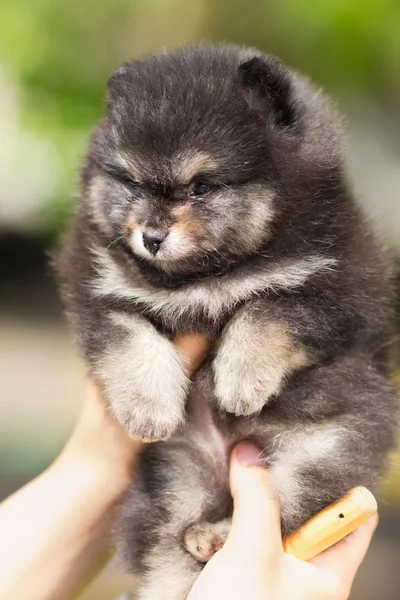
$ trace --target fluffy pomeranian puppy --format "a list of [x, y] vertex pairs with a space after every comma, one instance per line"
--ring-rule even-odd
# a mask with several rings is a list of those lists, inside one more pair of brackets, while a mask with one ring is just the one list
[[[111, 409], [130, 434], [158, 442], [144, 447], [140, 470], [124, 508], [119, 527], [119, 546], [128, 568], [140, 577], [139, 600], [183, 600], [202, 566], [226, 540], [232, 508], [229, 491], [227, 458], [234, 443], [246, 438], [261, 446], [281, 503], [283, 535], [293, 531], [318, 511], [360, 483], [375, 491], [389, 451], [395, 444], [397, 420], [393, 390], [388, 379], [388, 330], [391, 301], [388, 267], [378, 244], [352, 194], [347, 181], [336, 117], [328, 103], [301, 77], [285, 68], [278, 60], [252, 49], [205, 45], [165, 53], [129, 63], [115, 72], [108, 83], [108, 115], [94, 132], [83, 169], [80, 202], [59, 257], [63, 294], [69, 315], [92, 376], [100, 380]], [[173, 334], [196, 331], [214, 340], [214, 350], [189, 384], [183, 357], [171, 342]]]

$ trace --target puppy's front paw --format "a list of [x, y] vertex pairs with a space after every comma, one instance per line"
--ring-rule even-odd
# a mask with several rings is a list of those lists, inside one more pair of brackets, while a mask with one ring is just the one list
[[286, 375], [306, 364], [304, 352], [295, 348], [291, 338], [285, 328], [275, 323], [258, 323], [255, 319], [245, 314], [237, 316], [228, 327], [224, 334], [213, 365], [215, 382], [215, 392], [220, 405], [223, 409], [238, 416], [246, 416], [259, 412], [272, 396], [279, 393]]
[[135, 393], [130, 393], [113, 400], [110, 398], [112, 408], [114, 415], [132, 437], [137, 436], [146, 442], [164, 441], [171, 437], [185, 422], [185, 405], [186, 391], [184, 387], [174, 386], [175, 390], [171, 387], [169, 396], [165, 391], [166, 387], [158, 390], [153, 388], [147, 395], [140, 386]]
[[225, 410], [238, 416], [247, 416], [259, 412], [271, 396], [279, 392], [284, 374], [284, 370], [271, 369], [267, 357], [257, 356], [240, 351], [229, 355], [219, 352], [216, 357], [213, 364], [215, 381], [215, 392], [220, 405]]
[[185, 404], [189, 383], [184, 371], [184, 358], [170, 341], [150, 328], [145, 333], [134, 338], [127, 337], [118, 348], [111, 348], [102, 358], [96, 369], [97, 374], [103, 383], [106, 397], [116, 418], [126, 429], [130, 435], [137, 436], [147, 441], [166, 440], [185, 422]]

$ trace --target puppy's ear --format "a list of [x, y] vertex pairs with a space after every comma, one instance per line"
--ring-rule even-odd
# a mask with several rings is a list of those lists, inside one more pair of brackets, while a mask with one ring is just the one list
[[108, 80], [107, 85], [107, 101], [109, 109], [114, 101], [117, 101], [123, 98], [127, 93], [127, 88], [129, 83], [130, 77], [130, 71], [127, 65], [125, 65], [116, 70], [112, 74]]
[[273, 126], [292, 127], [296, 124], [296, 110], [292, 87], [291, 75], [277, 59], [269, 57], [260, 57], [256, 56], [239, 65], [239, 75], [243, 86], [246, 91], [249, 104], [257, 110], [262, 112], [266, 117], [268, 122]]

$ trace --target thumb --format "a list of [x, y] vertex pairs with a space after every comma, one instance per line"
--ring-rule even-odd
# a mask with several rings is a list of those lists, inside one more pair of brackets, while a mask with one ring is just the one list
[[230, 479], [231, 491], [234, 502], [234, 509], [231, 529], [225, 546], [228, 550], [234, 548], [240, 552], [263, 561], [283, 555], [279, 503], [267, 469], [262, 464], [261, 450], [247, 442], [243, 442], [234, 448], [231, 458]]

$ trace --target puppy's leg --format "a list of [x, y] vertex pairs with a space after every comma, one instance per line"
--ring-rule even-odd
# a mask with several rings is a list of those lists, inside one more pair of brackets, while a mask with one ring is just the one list
[[185, 535], [190, 529], [197, 535], [196, 523], [204, 524], [211, 516], [217, 522], [213, 527], [219, 528], [218, 535], [222, 537], [225, 516], [231, 514], [232, 502], [229, 490], [227, 466], [216, 457], [213, 446], [209, 447], [206, 440], [193, 428], [187, 427], [183, 435], [177, 435], [167, 442], [146, 445], [141, 456], [141, 462], [130, 491], [125, 500], [117, 527], [117, 546], [121, 559], [129, 571], [139, 578], [139, 600], [184, 600], [203, 565], [186, 550]]
[[297, 529], [320, 510], [343, 496], [355, 486], [364, 485], [373, 489], [376, 485], [376, 467], [371, 458], [371, 448], [361, 433], [349, 425], [331, 422], [325, 425], [318, 425], [295, 429], [276, 436], [275, 445], [272, 455], [268, 454], [269, 472], [280, 501], [283, 536], [287, 535]]
[[185, 600], [196, 579], [202, 570], [202, 565], [181, 547], [160, 544], [152, 550], [146, 558], [146, 569], [145, 573], [141, 579], [137, 600]]
[[167, 338], [158, 333], [154, 326], [139, 315], [114, 312], [109, 314], [108, 344], [105, 349], [95, 360], [94, 373], [103, 384], [106, 397], [116, 417], [125, 427], [131, 435], [137, 435], [144, 439], [151, 440], [168, 438], [184, 421], [184, 408], [189, 382], [184, 372], [185, 363], [183, 356]]
[[255, 414], [265, 405], [270, 397], [278, 393], [286, 377], [295, 371], [307, 365], [308, 361], [305, 349], [296, 342], [289, 326], [282, 321], [266, 319], [264, 314], [258, 311], [256, 306], [245, 305], [235, 315], [223, 332], [213, 365], [215, 380], [215, 392], [221, 407], [237, 416]]

